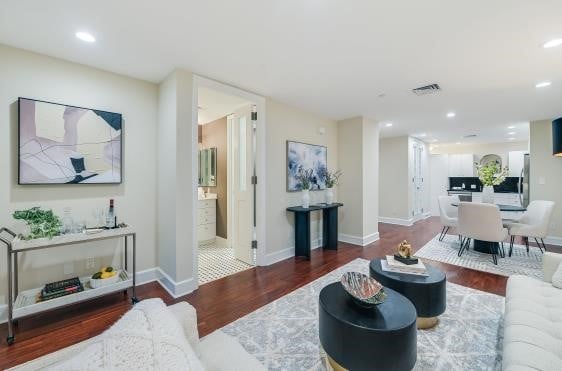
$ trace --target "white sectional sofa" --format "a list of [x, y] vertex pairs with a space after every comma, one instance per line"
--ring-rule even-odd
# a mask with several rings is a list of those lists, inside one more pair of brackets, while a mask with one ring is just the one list
[[503, 355], [503, 370], [508, 371], [533, 370], [556, 371], [562, 370], [562, 290], [553, 286], [551, 282], [552, 276], [562, 260], [562, 254], [547, 253], [543, 257], [543, 281], [531, 277], [516, 275], [510, 277], [507, 284], [504, 326]]
[[[238, 343], [236, 339], [218, 330], [200, 339], [199, 338], [197, 326], [197, 317], [195, 308], [185, 302], [181, 302], [167, 307], [167, 308], [179, 322], [182, 326], [185, 337], [193, 349], [204, 370], [209, 371], [265, 371], [264, 366], [254, 357], [245, 351], [245, 349]], [[97, 339], [93, 338], [88, 340], [26, 363], [15, 367], [11, 370], [23, 371], [38, 370], [51, 366], [59, 362], [74, 356]]]

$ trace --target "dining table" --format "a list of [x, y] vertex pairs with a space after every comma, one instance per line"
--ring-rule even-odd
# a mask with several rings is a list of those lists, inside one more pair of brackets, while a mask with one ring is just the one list
[[[499, 248], [499, 243], [495, 242], [483, 241], [474, 239], [474, 250], [478, 252], [483, 253], [489, 254], [493, 252], [498, 254]], [[518, 206], [514, 205], [496, 204], [501, 212], [524, 212], [527, 210], [526, 207]], [[455, 202], [450, 205], [457, 207], [459, 206], [459, 202]], [[502, 218], [503, 221], [511, 221], [514, 219], [508, 218]]]

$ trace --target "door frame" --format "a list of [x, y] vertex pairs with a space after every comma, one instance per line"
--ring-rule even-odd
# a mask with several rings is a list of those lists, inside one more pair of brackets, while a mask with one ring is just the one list
[[[257, 221], [256, 230], [256, 238], [258, 242], [256, 265], [266, 265], [265, 256], [266, 226], [266, 149], [266, 101], [265, 97], [259, 95], [218, 81], [194, 74], [193, 77], [193, 96], [192, 125], [192, 192], [193, 205], [198, 205], [198, 165], [197, 161], [198, 149], [198, 108], [198, 91], [200, 87], [205, 87], [248, 100], [256, 106], [258, 114], [257, 120], [256, 139], [257, 143], [256, 147], [256, 172], [258, 179], [256, 190], [256, 217]], [[192, 256], [194, 277], [198, 276], [198, 263], [197, 222], [197, 208], [194, 207], [193, 211], [192, 240]], [[198, 280], [194, 279], [198, 287]]]

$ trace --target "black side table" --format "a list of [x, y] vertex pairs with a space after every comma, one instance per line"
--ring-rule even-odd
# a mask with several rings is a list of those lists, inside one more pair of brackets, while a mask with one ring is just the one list
[[446, 311], [446, 275], [440, 270], [425, 263], [428, 276], [422, 276], [383, 271], [381, 265], [381, 259], [373, 259], [370, 264], [370, 275], [384, 286], [395, 290], [403, 295], [411, 301], [415, 306], [418, 318], [418, 328], [423, 329], [431, 328], [436, 325], [438, 321], [437, 317]]
[[414, 367], [417, 357], [417, 344], [416, 311], [411, 302], [406, 298], [392, 289], [385, 289], [387, 296], [385, 302], [373, 308], [360, 308], [343, 288], [340, 282], [336, 282], [325, 287], [321, 291], [319, 297], [319, 335], [321, 343], [335, 369], [346, 369], [355, 371], [370, 370], [410, 370]]
[[344, 205], [341, 203], [334, 203], [330, 204], [320, 204], [312, 205], [308, 208], [304, 208], [300, 206], [288, 207], [287, 210], [295, 214], [295, 256], [304, 256], [310, 259], [311, 245], [310, 214], [314, 211], [318, 211], [322, 210], [323, 214], [323, 231], [322, 246], [324, 249], [337, 250], [338, 238], [338, 208]]

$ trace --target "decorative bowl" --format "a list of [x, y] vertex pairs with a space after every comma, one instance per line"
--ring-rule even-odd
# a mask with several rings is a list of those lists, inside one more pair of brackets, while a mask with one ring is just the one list
[[371, 308], [384, 302], [386, 298], [386, 294], [382, 285], [374, 279], [364, 274], [357, 272], [346, 272], [340, 279], [342, 285], [346, 292], [352, 297], [356, 304], [363, 307]]

